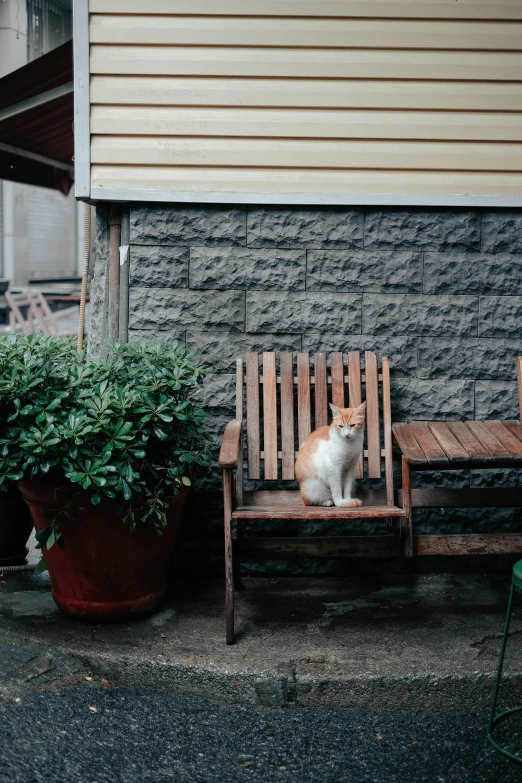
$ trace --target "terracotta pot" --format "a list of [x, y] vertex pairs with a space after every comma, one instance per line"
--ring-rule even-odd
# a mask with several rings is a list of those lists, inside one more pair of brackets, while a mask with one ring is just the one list
[[13, 486], [5, 493], [0, 493], [0, 566], [17, 565], [24, 563], [27, 552], [26, 544], [33, 527], [31, 514], [17, 486]]
[[[115, 501], [105, 499], [97, 506], [92, 505], [87, 496], [71, 502], [67, 510], [74, 518], [59, 522], [64, 546], [62, 550], [56, 543], [49, 551], [44, 547], [43, 554], [51, 579], [53, 600], [63, 612], [80, 620], [100, 622], [135, 618], [153, 613], [160, 605], [166, 592], [167, 574], [177, 532], [188, 491], [184, 491], [171, 500], [168, 516], [168, 523], [161, 537], [145, 526], [138, 526], [133, 534], [124, 526]], [[44, 509], [63, 508], [70, 500], [70, 489], [57, 489], [52, 481], [20, 481], [20, 487], [31, 512], [36, 530], [41, 530], [49, 524]]]

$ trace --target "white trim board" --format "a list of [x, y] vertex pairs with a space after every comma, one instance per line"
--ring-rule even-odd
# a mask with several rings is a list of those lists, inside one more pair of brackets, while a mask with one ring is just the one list
[[9, 106], [5, 109], [0, 111], [0, 122], [24, 112], [42, 105], [49, 102], [57, 99], [73, 92], [73, 81], [65, 84], [45, 92], [19, 103]]
[[73, 44], [74, 66], [74, 135], [75, 191], [76, 198], [90, 198], [90, 132], [89, 119], [90, 111], [89, 80], [89, 19], [88, 0], [73, 0]]
[[371, 205], [394, 206], [501, 207], [522, 207], [522, 195], [451, 194], [417, 194], [413, 195], [389, 193], [368, 194], [346, 193], [301, 193], [291, 192], [285, 193], [218, 191], [185, 191], [92, 187], [89, 201], [98, 202], [108, 201], [129, 202], [177, 202], [211, 204], [264, 204], [326, 206], [344, 205], [360, 206]]

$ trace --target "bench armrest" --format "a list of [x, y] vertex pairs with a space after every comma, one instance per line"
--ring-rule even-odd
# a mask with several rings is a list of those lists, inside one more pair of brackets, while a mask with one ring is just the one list
[[242, 446], [242, 422], [238, 420], [233, 420], [228, 423], [224, 431], [218, 463], [219, 467], [226, 469], [232, 469], [237, 467], [240, 459]]

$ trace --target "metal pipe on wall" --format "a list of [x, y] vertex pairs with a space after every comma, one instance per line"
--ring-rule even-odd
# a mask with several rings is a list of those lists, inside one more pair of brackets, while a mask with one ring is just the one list
[[109, 227], [109, 291], [108, 314], [108, 329], [107, 336], [111, 339], [117, 339], [119, 335], [120, 286], [120, 253], [119, 249], [121, 244], [121, 204], [115, 204], [110, 206], [108, 223]]
[[119, 321], [119, 338], [124, 342], [128, 342], [129, 306], [129, 286], [130, 264], [130, 205], [122, 205], [121, 228], [121, 247], [122, 247], [120, 259], [120, 298]]
[[85, 315], [86, 301], [88, 280], [90, 255], [91, 233], [91, 205], [87, 204], [85, 211], [85, 239], [84, 260], [82, 274], [82, 282], [80, 302], [80, 309], [78, 329], [77, 342], [78, 353], [83, 350]]

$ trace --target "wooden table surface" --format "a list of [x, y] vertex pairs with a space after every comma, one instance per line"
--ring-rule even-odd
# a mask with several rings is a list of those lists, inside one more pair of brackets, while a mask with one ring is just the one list
[[405, 460], [414, 470], [453, 469], [472, 467], [484, 468], [518, 466], [522, 467], [522, 423], [518, 421], [495, 421], [415, 421], [414, 422], [393, 424], [393, 434]]

